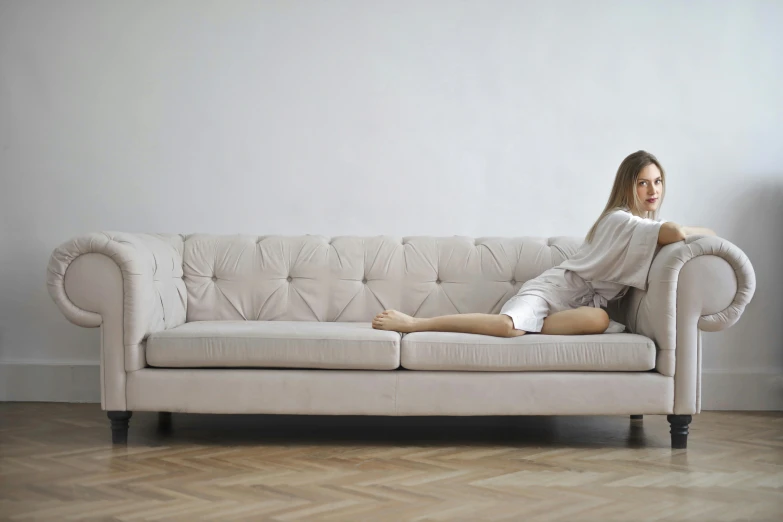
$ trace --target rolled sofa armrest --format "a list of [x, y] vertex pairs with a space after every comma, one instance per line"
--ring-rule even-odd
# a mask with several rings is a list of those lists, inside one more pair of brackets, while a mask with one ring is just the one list
[[145, 339], [152, 333], [181, 325], [186, 321], [187, 295], [183, 278], [182, 256], [184, 245], [182, 236], [177, 235], [100, 232], [77, 237], [60, 245], [52, 254], [47, 269], [47, 284], [50, 295], [69, 321], [84, 327], [101, 327], [101, 371], [102, 405], [107, 410], [125, 410], [125, 373], [143, 368], [146, 364], [144, 349]]
[[625, 318], [629, 331], [651, 338], [658, 347], [656, 369], [661, 374], [674, 377], [675, 395], [674, 414], [691, 414], [701, 412], [701, 331], [719, 331], [736, 323], [755, 292], [755, 274], [749, 259], [739, 248], [727, 240], [713, 236], [690, 236], [686, 240], [662, 247], [653, 260], [649, 273], [647, 290], [632, 289], [626, 299]]

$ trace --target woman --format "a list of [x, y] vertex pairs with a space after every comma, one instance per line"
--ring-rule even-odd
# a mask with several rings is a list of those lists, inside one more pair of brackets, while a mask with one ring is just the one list
[[516, 295], [504, 304], [499, 314], [464, 314], [427, 318], [415, 318], [394, 310], [387, 310], [377, 315], [372, 322], [374, 328], [401, 332], [436, 331], [470, 333], [506, 337], [514, 337], [535, 332], [553, 335], [578, 335], [623, 331], [625, 326], [611, 322], [604, 308], [610, 301], [622, 298], [630, 287], [646, 289], [646, 278], [657, 247], [684, 240], [688, 235], [716, 235], [712, 230], [698, 227], [683, 227], [675, 223], [660, 221], [658, 213], [664, 195], [665, 173], [657, 158], [648, 152], [638, 151], [625, 158], [618, 169], [610, 196], [604, 211], [590, 230], [583, 244], [573, 257], [524, 284]]

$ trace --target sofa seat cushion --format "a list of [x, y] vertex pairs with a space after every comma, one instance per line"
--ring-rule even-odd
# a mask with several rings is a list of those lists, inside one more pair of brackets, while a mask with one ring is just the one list
[[178, 327], [152, 334], [147, 340], [146, 353], [147, 362], [150, 366], [175, 368], [226, 367], [251, 367], [376, 370], [392, 370], [399, 367], [401, 334], [394, 332], [375, 330], [368, 323], [280, 321], [208, 321], [186, 323]]
[[419, 332], [405, 335], [401, 343], [401, 366], [410, 370], [487, 371], [645, 371], [655, 369], [656, 347], [652, 340], [644, 336], [633, 334], [608, 334], [573, 336], [562, 336], [529, 334], [514, 338], [503, 338], [460, 333]]

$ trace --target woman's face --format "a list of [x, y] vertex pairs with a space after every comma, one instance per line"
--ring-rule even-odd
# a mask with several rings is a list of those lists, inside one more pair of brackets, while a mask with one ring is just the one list
[[641, 204], [642, 210], [649, 212], [653, 212], [658, 209], [663, 189], [663, 182], [660, 171], [655, 164], [649, 164], [640, 171], [636, 181], [636, 190], [638, 198]]

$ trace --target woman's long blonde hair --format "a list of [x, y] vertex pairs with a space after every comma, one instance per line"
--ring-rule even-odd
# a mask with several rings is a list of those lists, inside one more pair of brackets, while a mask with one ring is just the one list
[[[654, 155], [648, 152], [641, 150], [628, 155], [621, 163], [616, 174], [615, 181], [606, 206], [603, 212], [591, 228], [586, 237], [586, 242], [591, 243], [598, 225], [605, 216], [614, 210], [623, 209], [629, 210], [633, 214], [644, 218], [658, 219], [658, 213], [664, 198], [666, 184], [664, 170], [660, 163]], [[655, 212], [649, 212], [642, 210], [642, 206], [636, 191], [636, 184], [638, 176], [642, 169], [653, 163], [660, 170], [663, 187], [658, 208]]]

